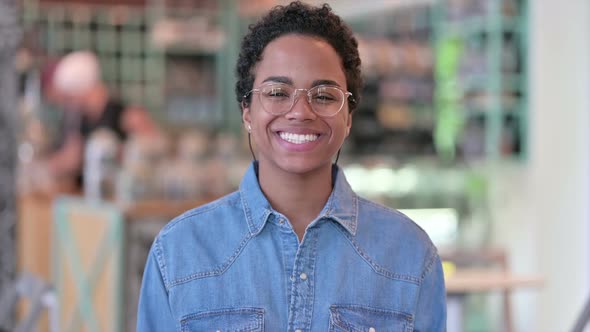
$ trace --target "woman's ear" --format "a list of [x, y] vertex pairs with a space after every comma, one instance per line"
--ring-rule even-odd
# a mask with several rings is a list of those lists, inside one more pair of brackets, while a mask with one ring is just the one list
[[352, 124], [352, 112], [348, 112], [346, 120], [346, 137], [350, 136], [349, 135]]
[[250, 111], [249, 107], [245, 106], [245, 103], [242, 103], [242, 120], [244, 124], [245, 128], [248, 132], [249, 134], [251, 131], [251, 124]]

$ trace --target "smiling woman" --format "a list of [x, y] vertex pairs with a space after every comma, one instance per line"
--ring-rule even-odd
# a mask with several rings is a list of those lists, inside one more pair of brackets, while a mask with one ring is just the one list
[[[340, 57], [329, 43], [317, 37], [291, 33], [277, 38], [268, 44], [254, 70], [254, 86], [259, 90], [265, 91], [269, 84], [275, 89], [265, 93], [258, 93], [259, 98], [252, 98], [249, 103], [243, 102], [243, 122], [252, 129], [250, 133], [257, 149], [256, 153], [259, 166], [259, 179], [262, 189], [270, 198], [277, 197], [273, 191], [284, 192], [277, 184], [286, 181], [295, 181], [298, 185], [315, 190], [300, 190], [301, 194], [308, 195], [313, 192], [316, 197], [313, 201], [322, 204], [315, 204], [309, 220], [300, 220], [290, 211], [283, 211], [302, 237], [306, 225], [297, 225], [297, 223], [308, 224], [320, 211], [332, 190], [331, 183], [331, 170], [332, 158], [340, 148], [348, 134], [352, 121], [351, 113], [344, 97], [349, 92], [342, 92], [341, 87], [347, 88], [345, 73], [342, 69]], [[321, 106], [318, 96], [309, 96], [309, 94], [321, 94], [327, 97], [326, 89], [339, 93], [337, 100], [328, 106]], [[309, 98], [298, 98], [296, 91], [306, 91]], [[291, 210], [300, 209], [290, 204], [284, 208]], [[284, 101], [271, 101], [280, 98]], [[322, 84], [330, 81], [330, 85]], [[309, 141], [306, 137], [314, 138]]]
[[356, 40], [350, 30], [328, 5], [314, 7], [293, 1], [290, 5], [276, 7], [251, 28], [243, 41], [237, 67], [236, 96], [242, 111], [242, 119], [255, 148], [255, 159], [245, 175], [238, 191], [211, 203], [188, 212], [170, 222], [156, 238], [147, 261], [139, 304], [138, 331], [201, 331], [205, 330], [262, 331], [444, 331], [446, 322], [445, 293], [440, 257], [428, 236], [405, 215], [361, 198], [352, 191], [341, 169], [333, 162], [350, 131], [361, 88], [360, 63]]

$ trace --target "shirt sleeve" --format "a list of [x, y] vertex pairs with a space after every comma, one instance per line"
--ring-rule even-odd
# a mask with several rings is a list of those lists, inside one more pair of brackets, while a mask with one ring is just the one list
[[150, 251], [145, 267], [139, 300], [137, 320], [137, 332], [151, 332], [172, 331], [176, 330], [176, 322], [173, 316], [169, 303], [168, 291], [165, 286], [164, 280], [154, 252], [155, 244]]
[[446, 331], [446, 293], [442, 266], [440, 258], [435, 251], [426, 267], [418, 299], [415, 322], [414, 331], [427, 332], [431, 332]]

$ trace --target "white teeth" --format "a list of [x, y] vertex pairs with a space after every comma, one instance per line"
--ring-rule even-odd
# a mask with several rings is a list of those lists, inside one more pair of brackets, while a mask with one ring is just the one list
[[281, 132], [279, 134], [282, 139], [291, 143], [297, 144], [301, 144], [314, 141], [318, 139], [319, 135], [313, 134], [309, 134], [303, 135], [291, 133]]

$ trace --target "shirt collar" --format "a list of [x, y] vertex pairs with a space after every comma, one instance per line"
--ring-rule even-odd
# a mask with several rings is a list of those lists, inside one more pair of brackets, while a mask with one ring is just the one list
[[[358, 201], [358, 197], [352, 190], [344, 175], [343, 171], [337, 165], [333, 165], [332, 172], [334, 187], [330, 196], [326, 204], [320, 213], [320, 218], [327, 218], [335, 221], [345, 228], [348, 232], [354, 236], [357, 230]], [[271, 215], [273, 215], [274, 211], [261, 189], [258, 182], [257, 171], [257, 162], [252, 162], [245, 174], [239, 188], [243, 209], [245, 214], [249, 229], [252, 235], [256, 235], [262, 230]]]

